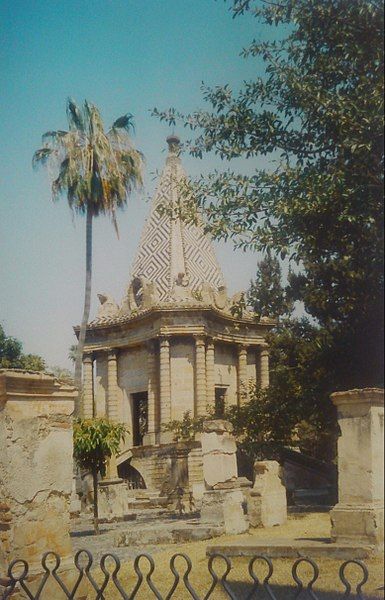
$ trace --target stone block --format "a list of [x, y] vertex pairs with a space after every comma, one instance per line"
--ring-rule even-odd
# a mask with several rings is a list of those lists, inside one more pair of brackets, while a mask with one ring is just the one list
[[246, 532], [249, 526], [243, 510], [243, 492], [239, 489], [232, 489], [228, 490], [206, 490], [202, 498], [201, 519], [201, 523], [205, 523], [224, 528], [226, 534], [238, 534]]
[[339, 504], [331, 510], [330, 516], [332, 525], [331, 538], [333, 542], [355, 544], [372, 545], [379, 551], [383, 550], [384, 544], [384, 509], [383, 505], [358, 505], [352, 506]]
[[238, 475], [236, 456], [236, 442], [232, 434], [233, 428], [231, 423], [219, 419], [209, 421], [205, 421], [201, 437], [203, 468], [203, 473], [205, 484], [207, 489], [215, 489], [216, 486], [230, 482], [235, 483]]
[[249, 522], [252, 527], [267, 527], [284, 524], [287, 519], [287, 511], [286, 490], [282, 483], [279, 464], [275, 461], [256, 461], [254, 465], [255, 481], [253, 488], [249, 492], [247, 502], [247, 507]]
[[121, 520], [129, 511], [129, 497], [127, 483], [120, 479], [116, 479], [112, 480], [101, 480], [98, 485], [99, 513], [99, 519], [107, 522], [117, 520]]

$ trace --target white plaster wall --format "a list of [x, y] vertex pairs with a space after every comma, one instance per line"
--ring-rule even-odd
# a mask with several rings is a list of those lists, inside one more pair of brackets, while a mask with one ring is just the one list
[[215, 386], [226, 386], [227, 388], [226, 401], [227, 405], [237, 404], [237, 358], [236, 349], [229, 345], [215, 344]]
[[186, 411], [191, 411], [191, 415], [194, 416], [194, 382], [195, 360], [195, 345], [193, 341], [189, 342], [179, 342], [176, 340], [172, 340], [170, 346], [171, 385], [171, 419], [182, 419], [183, 415]]
[[134, 348], [119, 353], [118, 358], [118, 394], [119, 412], [121, 416], [122, 422], [126, 424], [129, 430], [129, 434], [126, 438], [126, 446], [132, 446], [132, 401], [131, 394], [148, 390], [147, 352], [145, 348]]
[[106, 416], [107, 412], [106, 410], [107, 390], [107, 358], [103, 356], [98, 356], [95, 362], [94, 391], [94, 398], [96, 417], [101, 417]]

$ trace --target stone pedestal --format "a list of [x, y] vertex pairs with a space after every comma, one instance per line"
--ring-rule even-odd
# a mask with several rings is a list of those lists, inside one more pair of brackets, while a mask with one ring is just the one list
[[233, 428], [232, 424], [224, 420], [217, 419], [204, 422], [203, 431], [201, 437], [203, 464], [203, 472], [205, 488], [202, 499], [201, 514], [201, 522], [224, 527], [225, 533], [232, 534], [244, 533], [249, 527], [243, 509], [244, 495], [237, 485], [238, 475], [236, 457], [236, 443], [232, 434]]
[[121, 479], [116, 478], [111, 480], [106, 479], [99, 482], [98, 487], [99, 513], [99, 520], [108, 521], [120, 520], [129, 513], [128, 506], [129, 498], [127, 484]]
[[286, 491], [280, 476], [280, 467], [277, 461], [256, 461], [254, 465], [255, 481], [253, 488], [249, 492], [247, 505], [249, 522], [252, 527], [267, 527], [285, 524], [287, 517], [287, 508]]
[[201, 437], [203, 464], [203, 473], [206, 489], [216, 489], [222, 487], [222, 484], [236, 483], [238, 474], [236, 456], [236, 444], [234, 436], [232, 434], [233, 428], [232, 424], [224, 420], [217, 419], [205, 422]]
[[243, 510], [243, 503], [244, 499], [242, 491], [239, 489], [207, 490], [203, 493], [201, 512], [201, 523], [210, 524], [216, 526], [223, 527], [226, 534], [240, 534], [246, 532], [249, 526]]
[[331, 536], [334, 542], [372, 545], [377, 549], [383, 548], [384, 540], [384, 496], [383, 479], [384, 457], [383, 425], [384, 417], [384, 391], [379, 389], [364, 389], [334, 393], [331, 397], [338, 410], [338, 421], [342, 431], [338, 443], [339, 502], [331, 512], [331, 521], [332, 525]]
[[18, 370], [0, 370], [0, 573], [4, 566], [16, 558], [22, 558], [28, 561], [32, 570], [40, 563], [42, 555], [48, 550], [56, 551], [65, 561], [73, 553], [69, 533], [70, 504], [73, 476], [72, 441], [72, 417], [77, 390], [72, 386], [63, 384], [50, 375]]

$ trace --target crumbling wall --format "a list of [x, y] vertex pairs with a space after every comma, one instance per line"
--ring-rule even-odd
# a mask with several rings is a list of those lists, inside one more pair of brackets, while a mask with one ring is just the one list
[[0, 568], [15, 558], [24, 558], [32, 565], [39, 562], [43, 553], [51, 549], [65, 558], [72, 552], [69, 534], [69, 509], [72, 486], [72, 415], [74, 408], [74, 399], [77, 393], [74, 387], [60, 383], [51, 375], [15, 370], [0, 370]]

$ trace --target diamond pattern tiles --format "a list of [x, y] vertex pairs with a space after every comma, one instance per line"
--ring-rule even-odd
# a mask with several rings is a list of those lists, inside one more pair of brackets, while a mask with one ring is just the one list
[[156, 283], [161, 301], [166, 300], [169, 296], [174, 283], [171, 279], [172, 257], [178, 256], [178, 265], [184, 264], [184, 269], [189, 280], [189, 286], [194, 290], [199, 290], [205, 281], [215, 288], [224, 285], [224, 279], [217, 261], [209, 238], [204, 235], [202, 227], [180, 222], [181, 237], [173, 235], [172, 219], [168, 213], [160, 215], [157, 209], [159, 205], [172, 207], [177, 198], [177, 184], [185, 175], [181, 165], [180, 157], [170, 152], [154, 198], [149, 216], [144, 228], [137, 255], [133, 264], [131, 275], [131, 280], [135, 277], [141, 275]]

